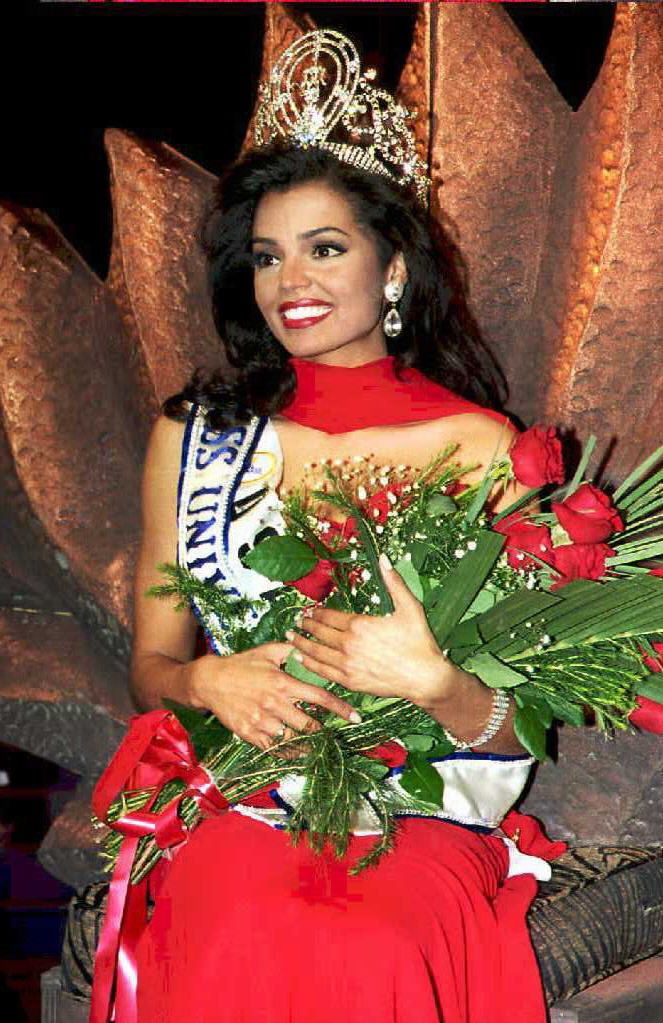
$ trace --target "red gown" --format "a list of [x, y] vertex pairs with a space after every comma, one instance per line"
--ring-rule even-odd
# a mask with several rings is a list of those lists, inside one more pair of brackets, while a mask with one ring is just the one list
[[[156, 908], [138, 943], [138, 1023], [418, 1023], [544, 1023], [546, 1016], [542, 987], [524, 916], [536, 892], [536, 880], [529, 873], [507, 879], [509, 855], [501, 839], [440, 820], [401, 819], [395, 850], [355, 878], [344, 869], [372, 845], [375, 836], [353, 836], [345, 861], [313, 855], [304, 839], [294, 848], [287, 833], [233, 811], [201, 822], [173, 859], [155, 872]], [[389, 357], [359, 368], [319, 367], [294, 359], [299, 383], [296, 398], [284, 415], [329, 433], [481, 410], [410, 370], [405, 385], [396, 381]]]

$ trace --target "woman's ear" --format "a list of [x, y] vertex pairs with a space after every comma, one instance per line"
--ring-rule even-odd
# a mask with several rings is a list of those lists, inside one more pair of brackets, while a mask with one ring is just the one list
[[403, 253], [399, 250], [392, 257], [388, 265], [386, 273], [385, 282], [394, 281], [398, 281], [405, 285], [408, 280], [408, 272]]

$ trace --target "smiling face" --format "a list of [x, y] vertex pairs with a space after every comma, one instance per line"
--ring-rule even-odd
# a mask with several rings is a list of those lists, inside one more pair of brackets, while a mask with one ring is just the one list
[[367, 229], [356, 222], [352, 208], [345, 198], [322, 182], [310, 182], [293, 187], [285, 192], [270, 192], [261, 199], [255, 212], [252, 235], [254, 270], [254, 291], [256, 302], [271, 331], [289, 354], [329, 364], [354, 366], [385, 356], [386, 346], [381, 324], [384, 284], [395, 278], [406, 281], [405, 267], [401, 254], [394, 256], [386, 268], [381, 266], [377, 246]]

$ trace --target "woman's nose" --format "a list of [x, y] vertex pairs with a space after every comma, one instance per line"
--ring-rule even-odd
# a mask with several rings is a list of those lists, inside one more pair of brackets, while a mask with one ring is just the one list
[[283, 289], [290, 290], [309, 285], [311, 279], [307, 268], [302, 258], [298, 256], [283, 259], [281, 267], [281, 278], [280, 282]]

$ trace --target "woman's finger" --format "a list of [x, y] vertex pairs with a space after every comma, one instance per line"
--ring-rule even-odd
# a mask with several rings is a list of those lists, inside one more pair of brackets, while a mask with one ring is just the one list
[[[326, 689], [296, 680], [289, 675], [292, 684], [288, 684], [287, 695], [289, 699], [314, 704], [330, 711], [339, 716], [353, 723], [361, 722], [361, 717], [351, 705]], [[322, 672], [318, 672], [322, 677], [326, 677]]]
[[[307, 616], [303, 620], [300, 624], [299, 628], [308, 633], [315, 636], [317, 640], [337, 650], [341, 650], [341, 644], [344, 642], [345, 632], [339, 629], [333, 628]], [[288, 637], [294, 639], [295, 633], [287, 633]]]
[[342, 631], [347, 631], [352, 620], [358, 616], [353, 613], [322, 607], [315, 607], [312, 611], [305, 614], [302, 620], [305, 622], [310, 618], [327, 626]]
[[346, 656], [341, 650], [333, 648], [315, 640], [312, 640], [298, 634], [292, 633], [292, 644], [301, 654], [315, 659], [340, 671], [343, 671], [345, 664]]

